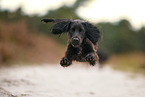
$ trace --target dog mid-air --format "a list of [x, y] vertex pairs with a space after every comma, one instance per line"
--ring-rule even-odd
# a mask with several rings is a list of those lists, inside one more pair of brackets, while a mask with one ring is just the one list
[[72, 64], [73, 59], [74, 60], [82, 62], [89, 62], [90, 64], [90, 65], [94, 66], [99, 59], [98, 54], [97, 56], [98, 41], [100, 40], [101, 36], [101, 34], [97, 27], [85, 21], [72, 19], [42, 19], [41, 21], [46, 23], [51, 22], [55, 23], [54, 24], [51, 29], [52, 30], [52, 34], [61, 34], [67, 32], [68, 34], [69, 39], [68, 40], [67, 50], [65, 54], [65, 55], [60, 62], [61, 66], [66, 67]]

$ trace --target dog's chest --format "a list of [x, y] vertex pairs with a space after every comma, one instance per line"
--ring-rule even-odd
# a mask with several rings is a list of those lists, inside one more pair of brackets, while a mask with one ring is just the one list
[[74, 51], [75, 55], [77, 56], [82, 55], [82, 47], [77, 47], [79, 48], [75, 48]]
[[83, 49], [81, 48], [77, 48], [75, 51], [75, 53], [74, 60], [79, 61], [85, 61], [84, 52], [83, 54]]

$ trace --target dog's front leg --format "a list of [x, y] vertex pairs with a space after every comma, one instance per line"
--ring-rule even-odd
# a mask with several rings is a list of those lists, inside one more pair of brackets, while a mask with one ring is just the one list
[[93, 65], [94, 66], [98, 60], [99, 59], [98, 55], [94, 52], [90, 52], [92, 53], [88, 53], [86, 56], [86, 61], [87, 61], [91, 64], [89, 65]]
[[70, 61], [65, 55], [65, 58], [64, 56], [60, 62], [61, 66], [66, 67], [71, 65], [72, 63], [71, 59]]
[[86, 46], [85, 50], [86, 49], [85, 53], [86, 51], [86, 57], [85, 55], [86, 61], [90, 63], [90, 65], [93, 65], [94, 66], [99, 59], [99, 58], [96, 52], [97, 48], [95, 47], [96, 46], [91, 43], [89, 42], [91, 41], [87, 41], [86, 44], [85, 48]]
[[70, 45], [69, 44], [66, 52], [65, 55], [60, 62], [61, 66], [66, 67], [71, 65], [72, 63], [74, 52], [74, 48]]

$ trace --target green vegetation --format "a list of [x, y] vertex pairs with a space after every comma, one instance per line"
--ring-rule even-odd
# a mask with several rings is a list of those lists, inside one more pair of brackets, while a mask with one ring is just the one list
[[113, 54], [124, 53], [140, 51], [145, 52], [145, 46], [144, 44], [145, 38], [142, 37], [145, 37], [145, 27], [143, 27], [139, 30], [133, 30], [133, 29], [130, 23], [128, 23], [130, 22], [126, 20], [122, 20], [117, 23], [112, 24], [110, 23], [99, 23], [98, 26], [101, 27], [103, 34], [103, 42], [101, 42], [101, 48], [105, 50], [108, 53]]

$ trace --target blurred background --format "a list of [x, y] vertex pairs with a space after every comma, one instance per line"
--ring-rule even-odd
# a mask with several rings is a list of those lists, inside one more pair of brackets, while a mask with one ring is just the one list
[[46, 18], [51, 18], [80, 19], [88, 21], [95, 25], [101, 30], [103, 37], [99, 45], [99, 49], [106, 55], [108, 56], [108, 60], [103, 64], [108, 64], [116, 68], [138, 72], [145, 72], [145, 16], [144, 12], [145, 6], [143, 5], [145, 2], [144, 0], [0, 0], [0, 66], [9, 66], [15, 64], [23, 65], [24, 64], [29, 64], [56, 63], [58, 64], [60, 59], [64, 56], [66, 43], [67, 43], [67, 36], [68, 35], [64, 34], [60, 36], [55, 36], [50, 34], [50, 29], [52, 24], [44, 24], [40, 22], [41, 19]]

